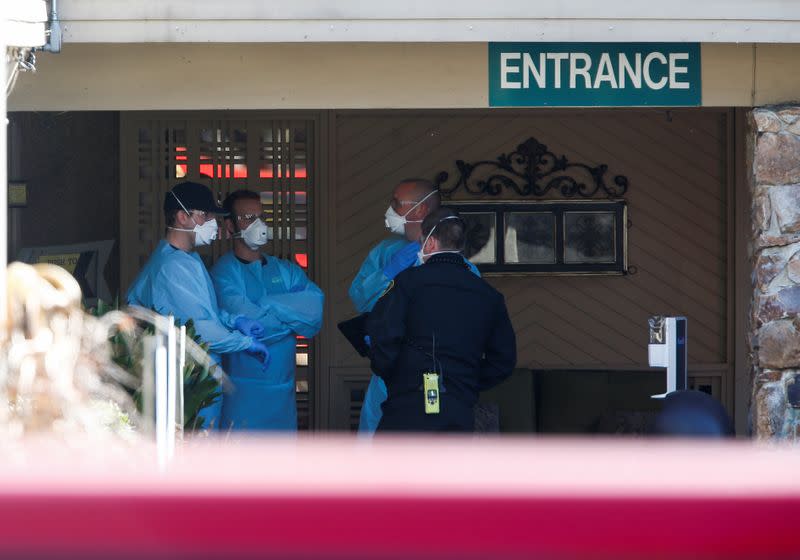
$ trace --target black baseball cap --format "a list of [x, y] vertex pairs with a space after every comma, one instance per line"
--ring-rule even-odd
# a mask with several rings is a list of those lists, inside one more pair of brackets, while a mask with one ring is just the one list
[[206, 186], [202, 184], [193, 182], [183, 182], [174, 186], [171, 190], [166, 193], [164, 201], [164, 213], [174, 210], [184, 210], [189, 211], [194, 210], [201, 211], [223, 215], [227, 214], [224, 209], [217, 205], [211, 190]]

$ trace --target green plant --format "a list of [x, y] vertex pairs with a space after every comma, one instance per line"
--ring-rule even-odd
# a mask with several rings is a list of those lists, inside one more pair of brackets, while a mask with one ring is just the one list
[[[214, 375], [215, 366], [197, 361], [187, 352], [183, 374], [184, 396], [184, 431], [196, 431], [205, 428], [205, 420], [200, 413], [205, 408], [217, 402], [222, 396], [221, 385]], [[138, 386], [126, 388], [132, 395], [141, 413], [143, 407], [142, 394], [142, 368], [144, 351], [143, 344], [144, 339], [155, 334], [154, 324], [143, 321], [131, 322], [136, 326], [128, 331], [117, 331], [110, 338], [113, 361], [138, 381]], [[113, 306], [99, 300], [97, 306], [89, 310], [90, 314], [99, 317], [109, 312], [118, 310], [118, 302]], [[199, 339], [191, 320], [186, 323], [186, 340], [193, 340], [207, 354], [208, 346]]]
[[[213, 376], [216, 366], [207, 367], [197, 362], [187, 355], [183, 373], [184, 393], [184, 430], [192, 431], [205, 426], [205, 419], [199, 415], [201, 410], [215, 403], [222, 398], [222, 392], [220, 382]], [[186, 324], [186, 337], [198, 343], [204, 352], [208, 352], [208, 345], [201, 342], [195, 331], [193, 323], [190, 319]]]

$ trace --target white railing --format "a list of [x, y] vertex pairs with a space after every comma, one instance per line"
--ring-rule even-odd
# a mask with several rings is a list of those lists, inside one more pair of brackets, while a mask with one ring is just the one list
[[145, 338], [143, 342], [142, 387], [142, 410], [143, 422], [151, 427], [154, 432], [159, 466], [164, 469], [175, 456], [176, 441], [183, 438], [183, 372], [186, 361], [186, 326], [176, 327], [173, 316], [166, 317], [158, 315], [153, 322], [155, 329], [154, 335]]

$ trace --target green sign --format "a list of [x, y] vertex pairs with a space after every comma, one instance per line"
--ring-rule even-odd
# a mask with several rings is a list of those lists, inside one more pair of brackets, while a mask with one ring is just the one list
[[700, 45], [696, 43], [489, 43], [489, 106], [494, 107], [525, 106], [697, 106], [701, 104], [701, 78]]

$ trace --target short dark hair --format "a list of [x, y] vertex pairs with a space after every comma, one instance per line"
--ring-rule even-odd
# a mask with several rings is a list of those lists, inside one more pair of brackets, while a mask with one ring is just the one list
[[431, 211], [437, 210], [440, 206], [441, 202], [441, 197], [438, 188], [429, 180], [421, 178], [409, 178], [401, 180], [398, 184], [413, 184], [415, 187], [416, 195], [418, 200], [422, 200], [426, 195], [432, 195], [422, 204], [426, 204]]
[[170, 209], [165, 211], [165, 222], [167, 227], [175, 227], [177, 214], [182, 209]]
[[233, 192], [226, 197], [223, 203], [223, 208], [227, 214], [225, 219], [229, 219], [236, 223], [234, 212], [234, 204], [240, 200], [256, 200], [260, 202], [261, 198], [260, 193], [245, 189], [241, 189]]
[[421, 228], [423, 237], [423, 241], [429, 234], [438, 241], [442, 250], [463, 251], [465, 246], [466, 236], [465, 232], [466, 228], [463, 219], [452, 209], [445, 207], [441, 207], [428, 214], [422, 223]]

